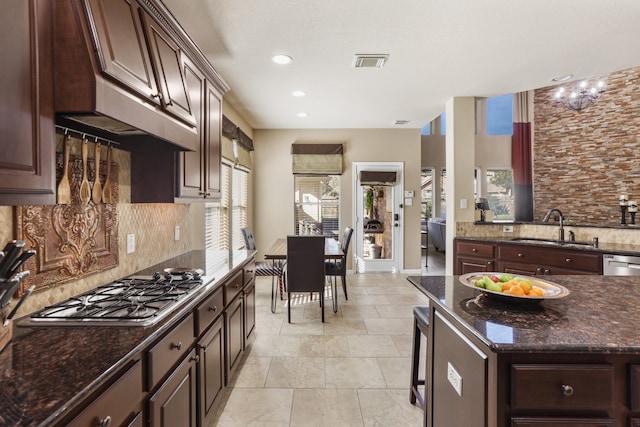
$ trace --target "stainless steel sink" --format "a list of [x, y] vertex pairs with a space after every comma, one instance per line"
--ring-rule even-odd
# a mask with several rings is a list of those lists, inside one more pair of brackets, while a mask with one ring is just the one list
[[590, 243], [584, 242], [566, 241], [550, 239], [534, 238], [512, 238], [511, 241], [528, 244], [534, 244], [556, 246], [568, 247], [579, 248], [583, 248], [590, 247], [593, 245]]

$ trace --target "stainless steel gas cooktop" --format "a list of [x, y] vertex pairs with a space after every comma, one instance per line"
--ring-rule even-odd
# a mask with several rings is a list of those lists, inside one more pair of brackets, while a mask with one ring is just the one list
[[155, 324], [179, 305], [186, 300], [187, 296], [202, 289], [203, 282], [200, 269], [180, 272], [156, 273], [152, 276], [134, 276], [103, 285], [59, 303], [44, 308], [33, 313], [28, 320], [29, 325], [61, 325], [76, 326], [80, 325], [147, 326]]

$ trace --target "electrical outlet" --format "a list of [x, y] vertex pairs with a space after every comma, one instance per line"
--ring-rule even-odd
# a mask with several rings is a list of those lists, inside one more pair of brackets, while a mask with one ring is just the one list
[[503, 228], [503, 232], [508, 233], [512, 233], [514, 230], [512, 225], [504, 225]]
[[460, 375], [451, 364], [452, 363], [448, 362], [447, 367], [447, 378], [450, 383], [453, 387], [459, 396], [462, 396], [462, 378]]
[[130, 254], [135, 252], [135, 235], [133, 234], [128, 234], [127, 237], [127, 254]]
[[176, 225], [174, 231], [174, 239], [175, 241], [179, 241], [180, 239], [180, 226], [178, 225]]

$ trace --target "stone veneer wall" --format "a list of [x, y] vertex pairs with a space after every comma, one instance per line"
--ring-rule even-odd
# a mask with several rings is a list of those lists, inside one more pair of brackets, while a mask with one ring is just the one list
[[[119, 266], [40, 292], [34, 292], [25, 302], [18, 312], [17, 318], [50, 304], [63, 300], [100, 285], [121, 278], [168, 259], [194, 249], [192, 239], [193, 228], [200, 229], [194, 222], [203, 219], [203, 210], [200, 205], [178, 204], [131, 204], [130, 168], [130, 156], [128, 152], [113, 149], [113, 160], [118, 163], [120, 170], [119, 179], [120, 201], [117, 207], [119, 226]], [[0, 206], [0, 241], [3, 246], [7, 241], [15, 239], [14, 207]], [[136, 234], [136, 248], [133, 254], [126, 254], [126, 240], [128, 234]], [[180, 226], [180, 241], [174, 241], [174, 230], [176, 225]], [[72, 146], [71, 155], [79, 154], [80, 143], [76, 142]], [[62, 151], [61, 138], [57, 142], [57, 150]], [[88, 157], [93, 158], [92, 149]]]
[[[592, 80], [602, 79], [606, 84], [604, 96], [594, 104], [581, 111], [573, 111], [555, 102], [552, 96], [559, 86], [548, 87], [534, 91], [534, 157], [533, 161], [534, 179], [534, 218], [540, 221], [550, 208], [559, 208], [567, 218], [580, 224], [615, 225], [620, 224], [619, 194], [628, 194], [630, 200], [640, 200], [640, 67], [608, 74]], [[564, 84], [568, 90], [570, 85]]]

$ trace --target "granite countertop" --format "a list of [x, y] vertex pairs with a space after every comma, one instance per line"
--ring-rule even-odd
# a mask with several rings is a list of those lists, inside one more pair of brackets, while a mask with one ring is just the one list
[[103, 384], [111, 375], [125, 366], [129, 361], [162, 335], [174, 322], [191, 310], [238, 267], [255, 255], [254, 251], [215, 252], [193, 251], [148, 268], [134, 274], [150, 274], [168, 267], [182, 267], [201, 268], [205, 273], [203, 277], [205, 284], [203, 291], [195, 293], [169, 316], [151, 327], [131, 326], [25, 326], [27, 316], [15, 321], [12, 340], [0, 353], [0, 425], [39, 426], [49, 426], [64, 416], [77, 404]]
[[430, 301], [459, 321], [460, 325], [476, 336], [495, 352], [560, 352], [583, 353], [619, 353], [640, 354], [640, 337], [636, 323], [640, 316], [640, 277], [626, 276], [544, 276], [544, 280], [554, 282], [567, 288], [571, 294], [561, 299], [550, 299], [537, 303], [521, 304], [507, 303], [482, 295], [480, 291], [462, 285], [459, 281], [459, 276], [412, 276], [407, 279], [424, 293]]
[[531, 242], [515, 239], [527, 239], [525, 238], [507, 238], [473, 237], [456, 237], [456, 240], [481, 241], [495, 243], [505, 243], [531, 246], [577, 250], [624, 255], [636, 256], [640, 256], [640, 245], [625, 244], [610, 242], [599, 242], [597, 249], [589, 244], [571, 244], [572, 242], [565, 240], [563, 244], [553, 245], [546, 244], [542, 242], [535, 243], [533, 238]]

